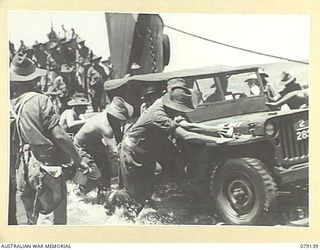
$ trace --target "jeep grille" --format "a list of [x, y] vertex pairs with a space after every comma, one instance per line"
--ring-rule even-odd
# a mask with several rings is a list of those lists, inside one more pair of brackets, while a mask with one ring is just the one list
[[287, 117], [283, 117], [275, 121], [275, 124], [278, 129], [277, 137], [274, 139], [281, 143], [277, 146], [278, 160], [282, 161], [285, 164], [291, 164], [294, 162], [299, 162], [306, 161], [308, 158], [308, 123], [307, 112], [304, 112], [303, 115], [293, 117], [291, 116]]
[[289, 123], [285, 120], [281, 122], [280, 129], [280, 136], [281, 144], [283, 145], [282, 150], [283, 148], [283, 159], [286, 160], [304, 158], [308, 156], [308, 139], [305, 139], [298, 142], [296, 137], [296, 133], [294, 130], [293, 123]]

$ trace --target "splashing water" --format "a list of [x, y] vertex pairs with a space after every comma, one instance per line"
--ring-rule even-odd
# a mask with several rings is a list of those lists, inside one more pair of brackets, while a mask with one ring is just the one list
[[105, 210], [103, 204], [97, 204], [97, 191], [95, 190], [89, 193], [85, 196], [78, 194], [76, 185], [72, 183], [68, 183], [68, 224], [73, 225], [155, 225], [191, 224], [216, 224], [216, 221], [214, 217], [207, 215], [202, 215], [203, 211], [193, 207], [194, 204], [199, 204], [199, 202], [195, 202], [194, 198], [190, 198], [190, 192], [185, 196], [181, 191], [177, 185], [172, 183], [155, 187], [158, 191], [154, 193], [154, 200], [157, 201], [157, 205], [156, 209], [148, 206], [148, 205], [143, 208], [141, 212], [137, 215], [124, 207], [116, 208], [112, 215], [107, 215]]
[[[114, 225], [119, 226], [148, 225], [224, 225], [214, 212], [212, 208], [212, 203], [208, 200], [204, 198], [203, 191], [198, 190], [187, 182], [162, 184], [155, 186], [155, 191], [152, 200], [154, 201], [152, 207], [146, 205], [137, 216], [132, 210], [123, 207], [117, 208], [111, 215], [107, 215], [103, 202], [97, 198], [97, 190], [94, 190], [86, 195], [81, 195], [78, 191], [77, 185], [67, 182], [68, 194], [68, 200], [67, 209], [68, 225], [91, 225], [110, 226]], [[17, 195], [17, 212], [18, 224], [27, 224], [26, 215], [20, 198], [20, 192]], [[286, 214], [279, 214], [276, 220], [281, 225], [298, 226], [294, 224], [290, 224], [295, 218], [287, 218]], [[53, 220], [53, 214], [39, 216], [38, 224], [45, 225], [51, 225]], [[292, 210], [294, 213], [295, 206], [291, 204], [280, 210], [287, 212]], [[111, 189], [117, 189], [117, 185], [113, 184]]]
[[125, 225], [123, 226], [132, 225], [144, 225], [149, 224], [154, 225], [175, 224], [173, 219], [170, 215], [162, 214], [158, 213], [155, 209], [148, 207], [144, 208], [139, 214], [138, 216], [132, 213], [128, 214], [128, 210], [124, 207], [120, 207], [116, 208], [114, 213], [110, 216], [107, 215], [105, 210], [103, 204], [97, 204], [97, 191], [95, 190], [89, 193], [85, 196], [78, 194], [76, 185], [72, 183], [68, 183], [68, 224], [71, 225]]

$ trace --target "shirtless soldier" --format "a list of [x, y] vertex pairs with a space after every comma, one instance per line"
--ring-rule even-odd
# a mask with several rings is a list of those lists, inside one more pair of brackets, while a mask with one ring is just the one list
[[78, 93], [74, 94], [72, 99], [67, 104], [73, 108], [69, 109], [68, 109], [63, 112], [60, 117], [59, 125], [69, 133], [74, 134], [78, 132], [83, 125], [87, 120], [85, 119], [81, 119], [81, 115], [85, 114], [87, 107], [90, 103], [84, 93]]
[[[98, 186], [100, 190], [108, 188], [110, 186], [111, 172], [108, 163], [107, 149], [101, 140], [103, 139], [105, 144], [109, 145], [115, 153], [117, 151], [116, 146], [117, 143], [121, 142], [122, 138], [121, 131], [121, 123], [129, 118], [133, 116], [133, 107], [129, 104], [119, 97], [114, 97], [111, 103], [104, 111], [89, 119], [82, 127], [75, 136], [74, 140], [74, 144], [78, 147], [80, 154], [83, 158], [93, 170], [91, 174], [89, 174], [87, 183], [81, 186], [82, 193], [86, 194]], [[112, 139], [115, 138], [115, 141]]]

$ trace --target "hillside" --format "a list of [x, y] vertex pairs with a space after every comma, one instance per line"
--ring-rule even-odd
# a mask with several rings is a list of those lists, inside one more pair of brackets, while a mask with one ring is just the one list
[[278, 83], [281, 79], [282, 70], [283, 71], [289, 71], [293, 73], [296, 77], [297, 78], [297, 82], [303, 85], [309, 85], [309, 75], [308, 73], [309, 65], [301, 64], [290, 62], [282, 62], [280, 63], [264, 64], [260, 65], [263, 69], [264, 67], [265, 72], [269, 74], [269, 82], [274, 83]]

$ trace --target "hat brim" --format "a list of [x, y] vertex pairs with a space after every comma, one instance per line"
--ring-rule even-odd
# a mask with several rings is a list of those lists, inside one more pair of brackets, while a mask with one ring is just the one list
[[248, 82], [250, 80], [259, 80], [256, 78], [248, 78], [244, 80], [246, 81], [244, 82]]
[[110, 105], [109, 104], [106, 108], [106, 112], [110, 114], [118, 119], [123, 121], [127, 120], [133, 116], [134, 109], [133, 108], [131, 105], [127, 105], [125, 102], [125, 105], [128, 111], [128, 116], [130, 117], [127, 117], [119, 112]]
[[11, 71], [10, 74], [10, 81], [25, 82], [30, 81], [42, 76], [46, 75], [47, 70], [36, 68], [36, 70], [32, 73], [28, 75], [25, 76], [16, 74], [16, 73]]
[[150, 92], [149, 92], [142, 95], [140, 99], [142, 100], [146, 98], [145, 97], [155, 94], [159, 93], [159, 91], [155, 90]]
[[66, 73], [64, 74], [72, 73], [73, 72], [72, 68], [71, 70], [61, 70], [60, 73]]
[[53, 46], [49, 46], [48, 49], [51, 50], [52, 50], [58, 47], [58, 44], [57, 44]]
[[47, 95], [59, 95], [62, 93], [59, 91], [48, 91], [44, 93]]
[[71, 100], [66, 104], [69, 106], [87, 106], [91, 104], [90, 102], [79, 102], [72, 100]]
[[170, 92], [168, 92], [163, 96], [162, 101], [165, 106], [169, 108], [180, 112], [187, 113], [192, 111], [196, 109], [194, 108], [192, 108], [185, 105], [176, 103], [171, 100], [170, 97]]
[[293, 78], [289, 78], [289, 79], [285, 81], [280, 81], [285, 85], [286, 85], [295, 80], [296, 80], [296, 77], [291, 77]]

